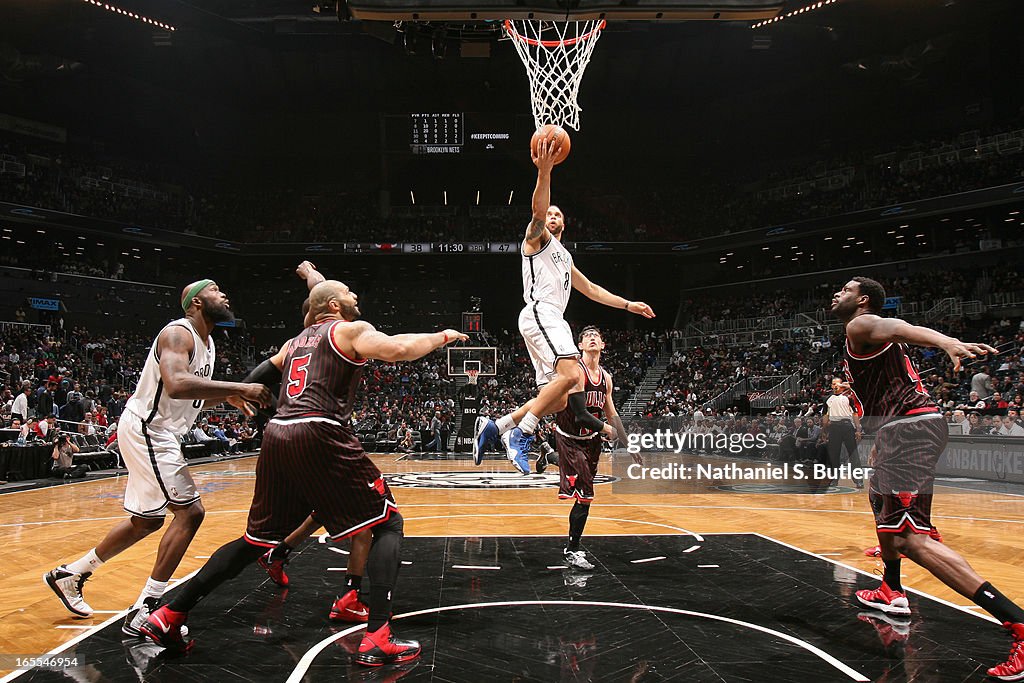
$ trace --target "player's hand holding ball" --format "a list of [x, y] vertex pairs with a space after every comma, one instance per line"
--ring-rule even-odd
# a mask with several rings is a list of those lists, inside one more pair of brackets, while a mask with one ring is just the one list
[[553, 166], [561, 163], [567, 158], [571, 145], [569, 137], [565, 130], [558, 126], [546, 124], [536, 131], [531, 139], [531, 157], [535, 165], [542, 171], [550, 171]]

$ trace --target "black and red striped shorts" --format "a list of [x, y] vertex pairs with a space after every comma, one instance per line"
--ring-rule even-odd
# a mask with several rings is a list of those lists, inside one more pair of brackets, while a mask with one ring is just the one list
[[347, 537], [385, 521], [398, 507], [379, 469], [365, 453], [355, 434], [339, 423], [327, 418], [302, 418], [291, 422], [272, 420], [266, 428], [257, 465], [255, 490], [247, 524], [246, 538], [253, 544], [272, 546], [289, 535], [312, 513], [335, 540]]
[[584, 440], [570, 438], [556, 432], [555, 436], [559, 462], [560, 482], [558, 495], [560, 499], [574, 498], [581, 502], [588, 503], [595, 498], [594, 483], [602, 447], [601, 439], [597, 437]]
[[877, 532], [900, 533], [907, 531], [924, 534], [930, 533], [933, 525], [930, 517], [936, 467], [948, 443], [948, 428], [940, 412], [896, 420], [880, 427], [875, 440], [876, 453], [870, 483], [870, 500], [874, 514]]

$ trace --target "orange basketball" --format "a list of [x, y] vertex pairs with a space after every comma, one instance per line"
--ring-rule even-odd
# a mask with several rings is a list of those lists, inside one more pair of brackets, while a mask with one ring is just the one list
[[571, 141], [567, 132], [562, 128], [556, 125], [550, 124], [545, 124], [533, 134], [531, 141], [531, 151], [534, 157], [537, 155], [537, 151], [538, 145], [542, 139], [554, 139], [556, 142], [554, 164], [561, 164], [567, 157], [571, 147]]

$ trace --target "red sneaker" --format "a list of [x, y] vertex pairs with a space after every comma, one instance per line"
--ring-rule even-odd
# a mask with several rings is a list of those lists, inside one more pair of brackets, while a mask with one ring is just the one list
[[361, 643], [356, 658], [356, 662], [365, 666], [381, 666], [387, 664], [406, 662], [419, 657], [421, 650], [419, 643], [411, 640], [400, 640], [395, 638], [391, 632], [389, 622], [374, 632], [365, 634]]
[[289, 579], [284, 569], [287, 560], [277, 560], [271, 561], [271, 557], [272, 549], [258, 559], [259, 566], [265, 570], [275, 584], [281, 587], [287, 587], [289, 584]]
[[187, 612], [175, 612], [165, 605], [152, 613], [144, 623], [140, 625], [139, 630], [142, 635], [151, 639], [159, 645], [171, 651], [178, 652], [187, 652], [194, 646], [194, 640], [184, 640], [181, 630], [187, 618]]
[[911, 612], [907, 598], [905, 593], [893, 590], [883, 581], [879, 588], [874, 590], [860, 590], [856, 592], [856, 597], [861, 604], [888, 614], [903, 615], [909, 615]]
[[330, 621], [341, 621], [357, 623], [364, 623], [368, 621], [369, 608], [359, 600], [358, 593], [355, 589], [349, 591], [335, 601], [330, 612], [329, 617]]
[[1004, 627], [1010, 631], [1013, 639], [1008, 660], [987, 670], [988, 676], [1004, 681], [1019, 681], [1024, 680], [1024, 623], [1004, 623]]

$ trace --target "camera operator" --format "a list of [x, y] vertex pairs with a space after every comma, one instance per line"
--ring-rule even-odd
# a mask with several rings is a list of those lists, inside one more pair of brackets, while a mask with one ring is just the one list
[[53, 462], [51, 470], [52, 477], [65, 479], [76, 478], [84, 478], [87, 468], [83, 465], [74, 466], [73, 461], [73, 455], [81, 450], [72, 442], [70, 434], [57, 434], [52, 457]]

